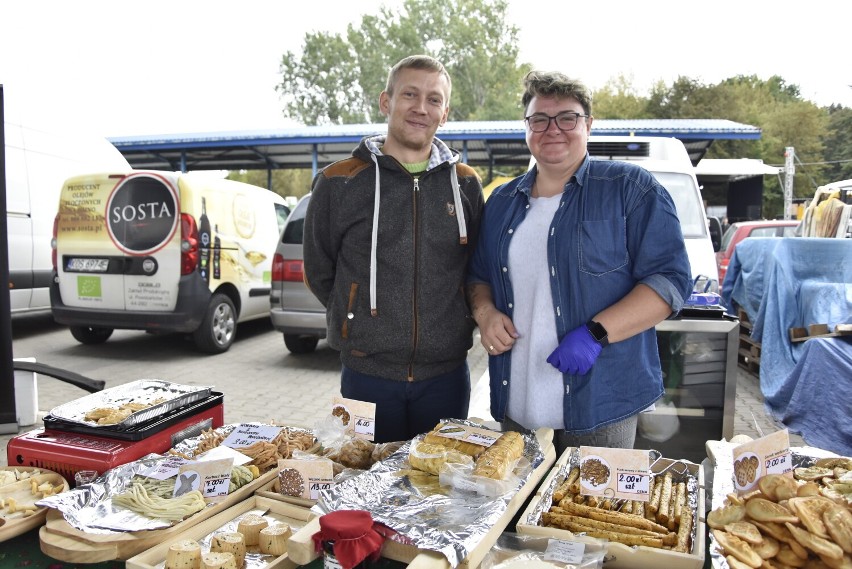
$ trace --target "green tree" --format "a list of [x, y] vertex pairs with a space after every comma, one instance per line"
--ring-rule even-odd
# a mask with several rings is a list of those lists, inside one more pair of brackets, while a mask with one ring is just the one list
[[270, 188], [267, 170], [252, 170], [230, 171], [227, 177], [229, 179], [251, 184], [269, 189], [283, 197], [291, 197], [299, 198], [310, 191], [312, 179], [312, 172], [308, 169], [276, 169], [271, 171], [272, 179]]
[[639, 94], [632, 84], [633, 77], [622, 74], [612, 78], [600, 89], [593, 93], [593, 108], [592, 113], [596, 119], [637, 119], [652, 118], [648, 113], [648, 98]]
[[350, 24], [345, 35], [320, 32], [306, 35], [301, 55], [288, 52], [282, 57], [280, 68], [282, 80], [276, 88], [284, 102], [284, 115], [308, 125], [383, 122], [383, 118], [378, 108], [378, 95], [384, 89], [388, 70], [400, 59], [408, 55], [421, 53], [432, 55], [444, 63], [453, 79], [450, 120], [498, 120], [519, 118], [520, 112], [521, 79], [530, 66], [518, 64], [518, 28], [507, 22], [507, 0], [406, 0], [398, 11], [382, 6], [378, 15], [365, 15], [358, 26]]
[[825, 138], [825, 152], [824, 157], [826, 162], [824, 173], [828, 182], [852, 179], [852, 109], [834, 105], [827, 108], [828, 118], [828, 132]]

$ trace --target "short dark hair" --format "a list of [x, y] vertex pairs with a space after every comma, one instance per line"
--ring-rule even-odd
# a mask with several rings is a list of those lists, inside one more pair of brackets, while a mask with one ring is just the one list
[[452, 82], [449, 73], [441, 62], [431, 56], [425, 55], [413, 55], [402, 59], [392, 67], [388, 75], [385, 91], [392, 95], [397, 80], [400, 73], [403, 69], [417, 69], [440, 73], [446, 78], [448, 87], [448, 97], [446, 104], [448, 107], [452, 88]]
[[524, 92], [522, 98], [522, 105], [525, 112], [534, 96], [544, 97], [573, 98], [580, 103], [587, 115], [592, 115], [592, 98], [591, 93], [587, 86], [579, 80], [571, 78], [559, 72], [548, 72], [532, 70], [524, 77]]

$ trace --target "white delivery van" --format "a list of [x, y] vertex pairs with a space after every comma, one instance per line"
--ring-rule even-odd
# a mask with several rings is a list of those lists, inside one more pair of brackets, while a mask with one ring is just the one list
[[677, 209], [696, 289], [703, 291], [709, 280], [709, 291], [718, 292], [718, 274], [713, 243], [710, 234], [702, 197], [692, 163], [682, 142], [675, 138], [655, 137], [591, 135], [587, 147], [592, 160], [620, 160], [635, 163], [650, 171], [669, 192]]
[[60, 190], [65, 179], [77, 173], [101, 170], [125, 170], [131, 168], [124, 157], [107, 139], [78, 132], [68, 133], [53, 132], [25, 124], [9, 115], [4, 121], [5, 142], [7, 223], [8, 240], [9, 288], [12, 314], [50, 309], [49, 287], [52, 279], [51, 242]]
[[286, 208], [284, 199], [269, 190], [234, 181], [213, 178], [208, 175], [136, 170], [112, 173], [97, 173], [69, 178], [62, 187], [55, 227], [55, 280], [51, 288], [51, 304], [55, 321], [68, 325], [76, 340], [88, 344], [105, 342], [115, 329], [192, 333], [196, 346], [205, 353], [220, 353], [229, 349], [235, 337], [236, 323], [268, 316], [272, 260], [280, 231], [280, 211]]

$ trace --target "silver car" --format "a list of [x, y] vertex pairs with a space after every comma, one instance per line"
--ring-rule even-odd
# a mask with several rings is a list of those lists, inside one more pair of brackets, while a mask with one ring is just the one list
[[303, 260], [303, 234], [306, 212], [310, 197], [309, 193], [300, 200], [286, 221], [272, 262], [272, 281], [270, 299], [270, 318], [275, 329], [283, 333], [284, 342], [288, 350], [294, 354], [304, 354], [312, 352], [316, 349], [319, 340], [326, 337], [326, 309], [310, 291], [304, 283]]

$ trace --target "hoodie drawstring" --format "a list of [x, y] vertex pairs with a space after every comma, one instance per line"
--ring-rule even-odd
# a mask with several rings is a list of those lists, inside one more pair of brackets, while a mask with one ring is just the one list
[[[371, 316], [377, 316], [377, 250], [380, 204], [380, 169], [376, 154], [371, 152], [371, 158], [375, 165], [375, 190], [372, 233], [371, 235], [370, 270], [370, 280], [369, 287]], [[459, 231], [459, 244], [467, 245], [468, 239], [464, 210], [461, 199], [461, 194], [455, 164], [450, 164], [451, 185], [453, 193], [454, 205]]]
[[377, 246], [379, 219], [380, 201], [380, 170], [376, 155], [371, 152], [371, 157], [375, 165], [375, 195], [374, 200], [373, 223], [371, 238], [370, 279], [369, 287], [371, 316], [377, 316], [377, 294], [376, 290], [377, 272]]

